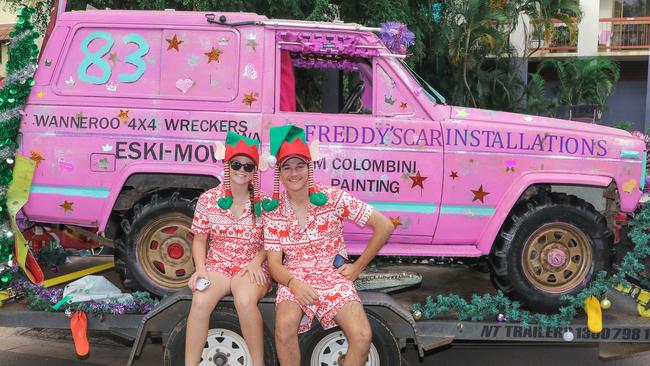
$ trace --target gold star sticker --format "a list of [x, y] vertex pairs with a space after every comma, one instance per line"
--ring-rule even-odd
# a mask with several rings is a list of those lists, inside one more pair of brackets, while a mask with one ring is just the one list
[[129, 112], [129, 110], [120, 110], [118, 117], [121, 122], [125, 122], [129, 120], [130, 119], [128, 114]]
[[217, 48], [212, 47], [211, 51], [203, 54], [207, 56], [208, 56], [208, 63], [215, 61], [218, 63], [221, 61], [219, 59], [221, 54], [223, 54], [223, 51]]
[[463, 108], [457, 110], [456, 115], [458, 117], [465, 117], [469, 116], [469, 113]]
[[36, 95], [38, 99], [39, 98], [43, 98], [45, 95], [45, 93], [41, 90], [39, 90]]
[[458, 175], [456, 171], [451, 171], [450, 177], [454, 180], [459, 177], [458, 176]]
[[184, 41], [178, 39], [176, 34], [174, 34], [174, 36], [170, 39], [166, 39], [167, 43], [168, 41], [168, 46], [167, 50], [176, 49], [174, 50], [179, 51], [179, 45], [183, 43]]
[[412, 187], [410, 188], [414, 188], [417, 186], [418, 186], [422, 189], [424, 188], [423, 183], [429, 177], [425, 177], [421, 176], [419, 171], [418, 169], [415, 176], [411, 176], [409, 177], [412, 181]]
[[59, 206], [64, 209], [64, 212], [73, 211], [73, 202], [70, 202], [66, 200], [65, 199], [64, 203], [60, 204]]
[[474, 195], [472, 202], [479, 200], [482, 202], [480, 203], [484, 203], [484, 198], [490, 193], [483, 190], [483, 186], [481, 184], [478, 190], [471, 190]]
[[400, 220], [400, 219], [399, 215], [398, 217], [390, 217], [390, 219], [394, 227], [395, 228], [396, 228], [403, 225]]
[[405, 102], [401, 102], [400, 107], [400, 109], [405, 110], [408, 108], [408, 104]]
[[116, 53], [110, 53], [109, 58], [112, 63], [115, 64], [119, 61], [119, 59]]
[[35, 167], [38, 167], [41, 161], [46, 160], [41, 156], [40, 151], [34, 151], [30, 150], [31, 155], [30, 158], [32, 160], [35, 162]]
[[250, 107], [250, 105], [251, 107], [253, 102], [257, 101], [257, 98], [256, 98], [258, 94], [254, 92], [249, 92], [251, 93], [245, 93], [242, 102], [246, 105]]

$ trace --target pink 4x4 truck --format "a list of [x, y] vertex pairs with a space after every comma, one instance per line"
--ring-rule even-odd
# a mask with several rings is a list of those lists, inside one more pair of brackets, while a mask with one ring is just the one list
[[[223, 164], [215, 158], [215, 141], [223, 141], [228, 130], [260, 138], [268, 151], [268, 127], [292, 123], [305, 128], [308, 141], [320, 140], [321, 159], [316, 166], [317, 180], [345, 189], [388, 215], [397, 228], [380, 254], [407, 256], [488, 257], [495, 286], [531, 307], [549, 310], [558, 304], [559, 295], [581, 291], [599, 270], [609, 270], [614, 246], [613, 219], [618, 212], [632, 213], [637, 206], [645, 183], [645, 142], [619, 129], [534, 116], [450, 106], [428, 86], [419, 84], [399, 55], [391, 53], [380, 41], [375, 29], [352, 24], [270, 20], [263, 16], [243, 13], [210, 14], [186, 12], [88, 10], [60, 13], [41, 55], [34, 86], [21, 123], [22, 142], [19, 151], [38, 162], [25, 215], [28, 221], [94, 228], [114, 240], [117, 266], [126, 284], [138, 285], [160, 295], [182, 288], [193, 271], [190, 225], [196, 200], [201, 192], [219, 184]], [[370, 233], [355, 226], [347, 226], [345, 239], [351, 254], [360, 254]], [[270, 190], [271, 174], [265, 174], [263, 187]]]

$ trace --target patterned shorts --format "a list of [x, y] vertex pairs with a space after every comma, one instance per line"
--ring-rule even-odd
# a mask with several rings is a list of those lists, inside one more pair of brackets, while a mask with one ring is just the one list
[[360, 300], [353, 283], [341, 275], [337, 273], [335, 269], [315, 273], [313, 268], [309, 269], [296, 269], [290, 270], [295, 278], [311, 285], [318, 295], [319, 300], [313, 305], [302, 305], [295, 296], [292, 290], [285, 286], [280, 285], [277, 292], [276, 300], [276, 304], [286, 301], [291, 301], [297, 303], [301, 308], [304, 314], [299, 327], [299, 333], [307, 332], [311, 327], [314, 317], [318, 319], [323, 329], [327, 329], [337, 326], [334, 318], [338, 312], [343, 306], [352, 301], [360, 301]]

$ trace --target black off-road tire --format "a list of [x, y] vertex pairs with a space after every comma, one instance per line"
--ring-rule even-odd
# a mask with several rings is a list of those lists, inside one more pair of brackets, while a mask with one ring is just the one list
[[[546, 312], [555, 312], [561, 304], [560, 297], [565, 294], [575, 295], [585, 288], [600, 271], [610, 271], [613, 236], [607, 225], [606, 219], [589, 203], [575, 196], [552, 192], [536, 195], [529, 200], [520, 202], [514, 207], [510, 216], [506, 221], [497, 237], [489, 258], [492, 281], [495, 287], [510, 297], [519, 301], [528, 309]], [[582, 270], [575, 272], [582, 274], [575, 277], [575, 283], [569, 282], [570, 288], [558, 288], [559, 291], [547, 291], [527, 278], [524, 267], [530, 264], [528, 259], [524, 258], [524, 248], [529, 238], [545, 228], [555, 225], [573, 230], [585, 239], [585, 247], [591, 249], [589, 261], [585, 254], [584, 263], [591, 263]], [[568, 261], [575, 260], [569, 256]]]
[[[185, 349], [186, 327], [187, 319], [183, 318], [174, 328], [171, 332], [164, 346], [164, 366], [170, 366], [185, 365]], [[243, 338], [238, 317], [234, 308], [218, 306], [212, 314], [209, 326], [209, 333], [213, 332], [218, 335], [222, 330], [233, 332]], [[266, 326], [264, 328], [264, 357], [266, 366], [277, 366], [278, 364], [273, 337], [273, 333], [268, 330]], [[205, 360], [205, 364], [213, 365], [217, 362]], [[232, 346], [228, 344], [224, 344], [222, 351]], [[234, 363], [230, 362], [229, 365], [240, 365], [240, 363]], [[206, 346], [210, 343], [206, 341]]]
[[185, 287], [187, 280], [195, 270], [191, 256], [191, 243], [186, 236], [181, 242], [183, 247], [182, 256], [178, 261], [185, 263], [184, 275], [178, 276], [169, 274], [169, 281], [162, 277], [167, 276], [151, 263], [147, 263], [147, 258], [143, 255], [141, 246], [146, 245], [143, 236], [152, 229], [152, 225], [163, 225], [177, 221], [186, 233], [190, 230], [195, 207], [198, 199], [182, 195], [178, 190], [165, 195], [159, 194], [153, 194], [144, 202], [135, 204], [130, 212], [121, 222], [122, 233], [116, 243], [119, 253], [116, 259], [116, 266], [125, 287], [133, 290], [144, 289], [160, 297], [177, 291]]
[[[371, 366], [399, 366], [403, 365], [401, 351], [396, 339], [388, 326], [377, 316], [370, 312], [367, 312], [368, 319], [372, 330], [372, 340], [371, 353], [373, 348], [376, 350], [379, 364], [371, 364]], [[320, 350], [316, 349], [320, 341], [328, 337], [332, 337], [336, 334], [342, 333], [340, 327], [324, 330], [318, 325], [306, 333], [300, 338], [301, 366], [332, 366], [336, 363], [318, 362], [312, 362], [312, 356], [321, 351], [326, 352], [336, 351], [319, 346]]]

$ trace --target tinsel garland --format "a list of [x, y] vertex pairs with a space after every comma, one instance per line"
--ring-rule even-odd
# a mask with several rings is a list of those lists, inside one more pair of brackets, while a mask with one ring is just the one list
[[[60, 307], [57, 311], [81, 311], [98, 316], [106, 314], [145, 314], [150, 311], [157, 305], [158, 301], [151, 298], [149, 292], [132, 292], [133, 301], [102, 300], [98, 301], [94, 300], [82, 302], [67, 303]], [[54, 312], [53, 306], [59, 302], [63, 296], [63, 289], [59, 288], [50, 289], [42, 286], [33, 284], [26, 280], [16, 280], [11, 283], [14, 290], [25, 295], [28, 307], [32, 310], [47, 311]]]
[[7, 74], [4, 85], [0, 91], [0, 249], [0, 289], [6, 288], [12, 277], [12, 267], [16, 265], [13, 259], [14, 243], [14, 237], [9, 225], [9, 215], [7, 209], [7, 188], [11, 182], [15, 151], [17, 147], [16, 139], [23, 107], [34, 83], [33, 76], [36, 69], [39, 50], [34, 40], [39, 36], [35, 31], [30, 21], [34, 9], [24, 6], [18, 13], [17, 23], [10, 34], [11, 40], [8, 51]]
[[457, 319], [461, 321], [469, 320], [480, 321], [490, 318], [494, 319], [499, 314], [509, 322], [517, 322], [526, 327], [533, 323], [537, 324], [543, 329], [555, 327], [567, 327], [575, 317], [579, 309], [583, 308], [584, 300], [590, 296], [600, 297], [610, 288], [619, 284], [628, 285], [626, 276], [638, 277], [639, 273], [644, 270], [645, 266], [642, 262], [650, 253], [650, 231], [650, 204], [646, 203], [641, 207], [640, 211], [630, 223], [630, 228], [628, 235], [634, 245], [633, 250], [626, 253], [617, 272], [610, 277], [605, 271], [599, 272], [589, 286], [576, 295], [564, 295], [560, 299], [565, 305], [561, 306], [556, 314], [535, 313], [522, 309], [519, 302], [510, 300], [500, 291], [495, 294], [473, 295], [470, 302], [455, 294], [443, 295], [437, 295], [435, 302], [431, 296], [427, 297], [424, 305], [414, 304], [411, 308], [412, 312], [418, 312], [426, 319], [433, 319], [441, 314], [456, 311]]

